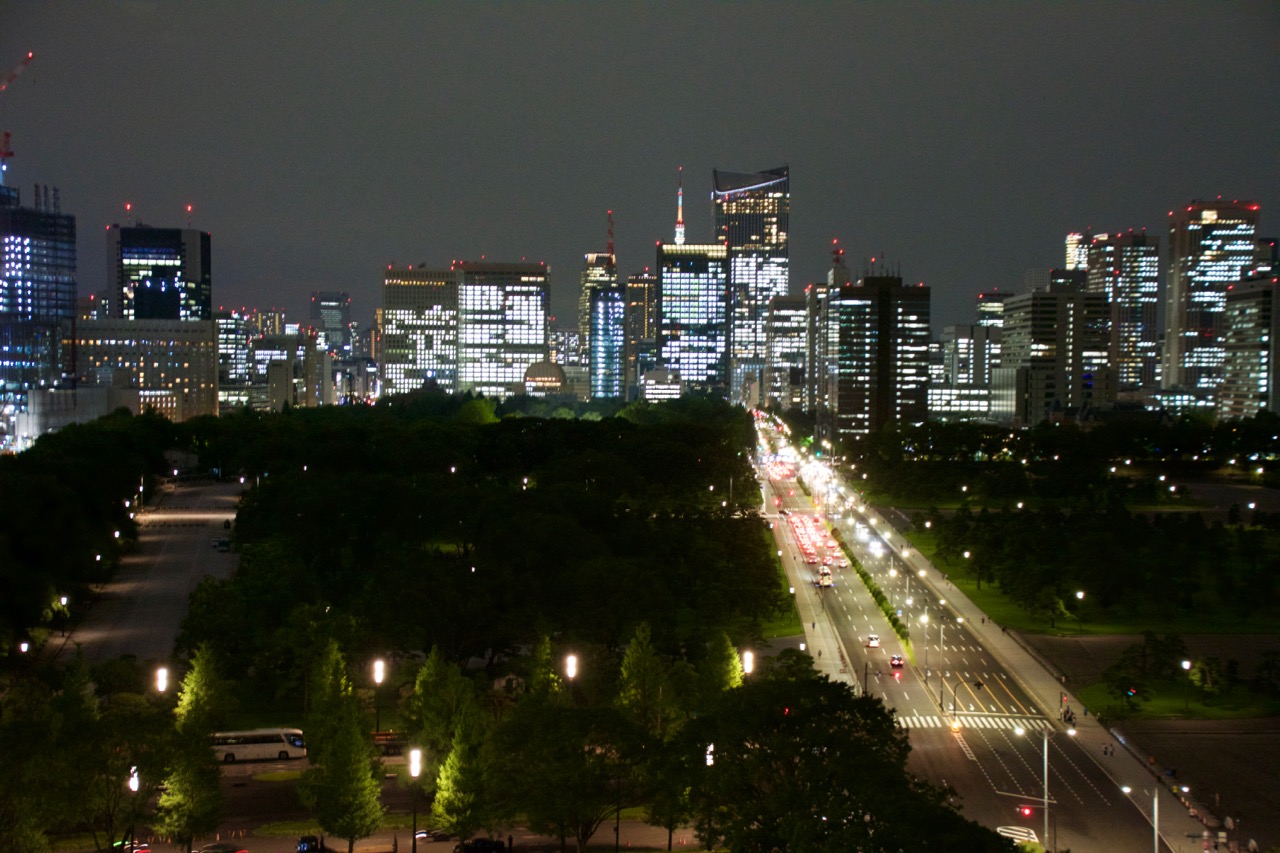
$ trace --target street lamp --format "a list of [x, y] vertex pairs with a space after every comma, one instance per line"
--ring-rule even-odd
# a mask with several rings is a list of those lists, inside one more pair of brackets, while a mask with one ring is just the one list
[[566, 656], [565, 661], [565, 676], [571, 681], [576, 677], [578, 660], [576, 655], [571, 654]]
[[421, 772], [421, 763], [422, 751], [418, 748], [410, 749], [409, 758], [409, 772], [413, 781], [411, 794], [412, 800], [412, 832], [411, 853], [417, 853], [417, 826], [416, 822], [417, 814], [417, 781]]
[[929, 646], [927, 632], [928, 623], [929, 619], [926, 611], [921, 616], [919, 620], [923, 627], [923, 633], [925, 649], [925, 666], [926, 678], [929, 672], [928, 659]]
[[[965, 679], [962, 678], [953, 683], [952, 721], [952, 727], [953, 731], [959, 728], [957, 717], [958, 699], [957, 695], [959, 684], [964, 683]], [[975, 689], [982, 689], [983, 683], [980, 679], [972, 683]]]
[[[1158, 823], [1159, 819], [1158, 808], [1158, 787], [1154, 785], [1150, 793], [1152, 797], [1152, 811], [1153, 841], [1153, 849], [1154, 853], [1159, 853], [1159, 834]], [[1120, 789], [1128, 796], [1133, 790], [1130, 786], [1126, 785]], [[1143, 793], [1148, 793], [1144, 788]]]
[[129, 845], [128, 850], [132, 853], [135, 846], [135, 840], [134, 811], [136, 807], [136, 795], [140, 787], [140, 782], [138, 774], [138, 767], [135, 765], [130, 767], [130, 774], [127, 781], [127, 785], [132, 794], [130, 811]]
[[168, 668], [161, 666], [156, 669], [155, 678], [156, 689], [158, 693], [163, 693], [167, 690], [168, 682]]
[[1184, 688], [1184, 710], [1189, 710], [1190, 679], [1189, 675], [1192, 665], [1192, 661], [1188, 659], [1181, 660], [1181, 667], [1187, 674], [1186, 684]]
[[376, 659], [373, 663], [373, 678], [375, 685], [374, 691], [375, 707], [375, 732], [380, 732], [380, 686], [384, 680], [385, 670], [385, 662], [381, 659]]
[[749, 650], [744, 650], [742, 653], [742, 660], [743, 672], [748, 675], [752, 673], [754, 669], [754, 653]]
[[[1043, 748], [1043, 809], [1044, 815], [1043, 832], [1043, 843], [1047, 848], [1049, 840], [1049, 771], [1048, 759], [1049, 755], [1048, 744], [1049, 728], [1041, 729]], [[1015, 729], [1015, 733], [1020, 736], [1026, 735], [1026, 729], [1020, 726]], [[1074, 736], [1077, 731], [1073, 728], [1067, 728], [1066, 733], [1070, 736]]]

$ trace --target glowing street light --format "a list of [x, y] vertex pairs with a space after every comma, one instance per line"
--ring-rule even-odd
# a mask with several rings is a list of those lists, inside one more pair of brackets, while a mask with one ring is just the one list
[[576, 655], [571, 654], [566, 656], [565, 661], [565, 676], [571, 681], [576, 677], [578, 664], [578, 659]]
[[157, 668], [155, 672], [155, 683], [157, 692], [162, 693], [166, 692], [168, 685], [168, 669], [162, 666]]
[[[1160, 849], [1158, 823], [1159, 819], [1158, 802], [1158, 787], [1154, 786], [1150, 792], [1143, 789], [1143, 794], [1150, 793], [1152, 798], [1152, 812], [1151, 817], [1153, 829], [1153, 851], [1159, 853]], [[1132, 794], [1133, 790], [1128, 784], [1121, 787], [1122, 792], [1127, 795]]]
[[375, 685], [374, 691], [375, 707], [375, 732], [380, 732], [380, 686], [384, 680], [385, 672], [385, 662], [381, 659], [376, 659], [373, 663], [373, 678]]
[[412, 792], [412, 808], [413, 814], [411, 852], [417, 853], [417, 781], [422, 771], [422, 751], [418, 748], [412, 748], [409, 754], [409, 772], [413, 781]]
[[742, 663], [744, 674], [751, 674], [754, 669], [754, 653], [749, 650], [744, 650], [742, 653]]

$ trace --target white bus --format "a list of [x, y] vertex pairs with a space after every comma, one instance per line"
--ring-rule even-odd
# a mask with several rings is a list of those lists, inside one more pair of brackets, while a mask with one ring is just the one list
[[281, 760], [305, 757], [307, 753], [303, 732], [295, 728], [264, 728], [251, 730], [215, 733], [210, 740], [218, 759], [226, 763], [248, 760]]

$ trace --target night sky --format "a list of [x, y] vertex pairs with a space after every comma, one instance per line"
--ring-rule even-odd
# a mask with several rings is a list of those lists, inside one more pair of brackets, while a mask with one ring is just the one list
[[1262, 204], [1262, 234], [1280, 235], [1280, 2], [1255, 2], [498, 3], [68, 2], [0, 0], [0, 74], [33, 50], [36, 61], [0, 98], [0, 129], [13, 133], [9, 178], [29, 204], [33, 182], [60, 187], [62, 208], [79, 219], [79, 292], [98, 291], [106, 281], [104, 227], [113, 222], [185, 228], [192, 203], [191, 226], [213, 232], [214, 305], [283, 308], [304, 323], [310, 290], [347, 290], [361, 326], [371, 322], [387, 263], [444, 266], [452, 259], [546, 260], [560, 326], [573, 322], [582, 254], [606, 248], [606, 209], [614, 209], [619, 270], [624, 276], [654, 264], [654, 242], [673, 238], [677, 165], [685, 168], [685, 213], [690, 243], [709, 237], [711, 168], [747, 171], [790, 165], [792, 291], [825, 277], [831, 240], [839, 238], [855, 276], [873, 254], [933, 288], [934, 329], [972, 320], [974, 295], [992, 286], [1020, 292], [1026, 269], [1062, 265], [1062, 239], [1070, 230], [1149, 228], [1167, 242], [1166, 212], [1194, 198], [1252, 198]]

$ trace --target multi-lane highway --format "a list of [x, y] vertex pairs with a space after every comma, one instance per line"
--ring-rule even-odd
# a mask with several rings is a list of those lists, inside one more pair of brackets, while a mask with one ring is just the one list
[[[801, 596], [808, 596], [816, 648], [830, 648], [840, 659], [839, 675], [887, 703], [908, 733], [913, 750], [910, 767], [918, 776], [955, 788], [965, 815], [985, 825], [1045, 837], [1045, 779], [1048, 783], [1048, 849], [1082, 851], [1153, 850], [1153, 829], [1149, 816], [1153, 779], [1133, 771], [1141, 764], [1130, 754], [1102, 754], [1110, 735], [1084, 717], [1085, 711], [1043, 671], [1010, 671], [1003, 648], [1015, 644], [964, 597], [872, 509], [863, 505], [851, 490], [831, 479], [830, 469], [808, 468], [804, 479], [815, 495], [811, 500], [796, 479], [793, 465], [762, 465], [765, 512], [773, 521], [783, 562]], [[834, 529], [885, 594], [901, 620], [909, 627], [909, 642], [899, 639], [853, 567], [840, 566], [841, 548], [820, 530]], [[1178, 831], [1184, 827], [1166, 810], [1160, 850], [1200, 850], [1201, 842]], [[831, 587], [817, 581], [824, 562], [831, 566]], [[894, 654], [903, 657], [902, 667], [891, 665]], [[1127, 796], [1120, 785], [1129, 783], [1135, 790]], [[1067, 708], [1076, 718], [1062, 719]]]

